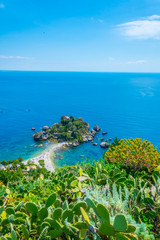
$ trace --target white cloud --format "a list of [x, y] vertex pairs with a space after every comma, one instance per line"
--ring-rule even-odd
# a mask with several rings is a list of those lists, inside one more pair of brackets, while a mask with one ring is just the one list
[[128, 61], [127, 64], [145, 64], [149, 62], [146, 60], [138, 60], [136, 61]]
[[160, 16], [158, 15], [154, 15], [138, 20], [129, 22], [118, 25], [118, 27], [123, 35], [138, 39], [147, 39], [151, 38], [156, 39], [160, 39]]
[[4, 4], [1, 3], [0, 6], [0, 8], [5, 8]]
[[29, 59], [29, 57], [17, 56], [8, 56], [0, 55], [0, 59]]
[[160, 16], [158, 15], [154, 15], [150, 16], [147, 18], [145, 19], [153, 20], [160, 19]]

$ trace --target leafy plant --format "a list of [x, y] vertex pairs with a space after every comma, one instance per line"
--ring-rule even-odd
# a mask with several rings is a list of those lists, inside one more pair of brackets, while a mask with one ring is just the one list
[[123, 139], [119, 141], [119, 144], [114, 147], [113, 147], [108, 151], [106, 151], [104, 155], [104, 159], [108, 162], [115, 163], [120, 163], [127, 167], [132, 168], [136, 171], [146, 169], [150, 172], [154, 170], [160, 163], [160, 154], [157, 150], [157, 148], [152, 145], [149, 141], [136, 138], [135, 139], [131, 138], [132, 139]]

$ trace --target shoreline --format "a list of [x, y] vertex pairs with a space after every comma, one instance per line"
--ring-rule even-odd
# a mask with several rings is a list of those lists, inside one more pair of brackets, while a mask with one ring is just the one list
[[65, 143], [58, 143], [53, 145], [51, 145], [53, 146], [48, 149], [43, 151], [42, 154], [39, 155], [35, 157], [27, 159], [28, 160], [23, 161], [24, 164], [26, 161], [26, 164], [29, 160], [34, 162], [35, 164], [39, 165], [39, 161], [38, 163], [39, 160], [44, 160], [45, 167], [48, 171], [52, 172], [56, 171], [55, 170], [51, 157], [51, 156], [54, 152], [56, 150], [59, 148], [60, 148], [65, 145], [67, 144]]

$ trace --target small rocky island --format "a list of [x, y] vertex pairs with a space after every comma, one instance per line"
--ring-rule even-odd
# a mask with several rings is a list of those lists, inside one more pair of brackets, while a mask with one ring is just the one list
[[82, 118], [75, 118], [72, 116], [70, 117], [66, 116], [62, 116], [61, 119], [60, 123], [56, 123], [51, 126], [50, 127], [46, 126], [43, 127], [43, 131], [37, 133], [33, 135], [35, 141], [43, 141], [48, 140], [53, 141], [51, 140], [56, 140], [59, 142], [67, 142], [67, 145], [76, 147], [77, 146], [81, 143], [86, 142], [93, 141], [95, 136], [101, 129], [96, 125], [94, 127], [90, 132], [89, 129], [89, 124], [85, 122], [84, 122]]

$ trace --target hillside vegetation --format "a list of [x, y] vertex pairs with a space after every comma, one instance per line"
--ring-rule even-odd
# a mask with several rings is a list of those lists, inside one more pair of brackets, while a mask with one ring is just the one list
[[[157, 168], [159, 164], [159, 154], [149, 142], [139, 139], [121, 140], [117, 140], [110, 145], [109, 151], [104, 154], [104, 159], [92, 163], [77, 164], [73, 166], [65, 166], [56, 170], [53, 174], [44, 168], [43, 161], [40, 162], [41, 167], [36, 166], [30, 161], [27, 166], [23, 164], [20, 159], [13, 162], [12, 167], [8, 166], [6, 170], [0, 170], [0, 240], [11, 239], [11, 240], [22, 239], [44, 240], [59, 239], [76, 239], [133, 240], [145, 240], [160, 239], [160, 173]], [[151, 156], [153, 160], [152, 168], [148, 163], [152, 163]]]

